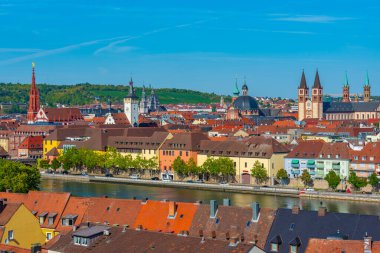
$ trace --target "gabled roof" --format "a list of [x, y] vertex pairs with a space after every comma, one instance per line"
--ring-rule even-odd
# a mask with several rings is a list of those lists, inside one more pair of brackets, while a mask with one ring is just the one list
[[46, 156], [48, 157], [52, 156], [50, 157], [55, 157], [59, 156], [59, 153], [56, 147], [53, 148], [46, 153]]
[[141, 208], [139, 213], [134, 224], [134, 228], [137, 228], [141, 225], [143, 229], [154, 231], [161, 231], [167, 233], [173, 233], [177, 234], [183, 231], [189, 231], [194, 216], [198, 208], [198, 205], [191, 203], [174, 203], [177, 208], [176, 214], [174, 218], [169, 218], [169, 201], [154, 201], [148, 200], [146, 204], [141, 205]]
[[83, 120], [83, 116], [80, 112], [79, 108], [43, 108], [42, 110], [48, 118], [49, 123], [50, 122], [70, 122], [79, 120]]
[[282, 240], [282, 245], [279, 246], [279, 253], [289, 253], [289, 246], [297, 236], [302, 244], [298, 247], [299, 253], [304, 253], [308, 245], [309, 239], [313, 238], [326, 239], [333, 234], [336, 234], [338, 230], [350, 240], [362, 240], [367, 233], [376, 241], [380, 241], [380, 220], [378, 216], [374, 215], [365, 215], [342, 213], [325, 212], [327, 213], [323, 216], [318, 216], [318, 211], [310, 211], [300, 210], [298, 214], [293, 214], [291, 209], [279, 208], [276, 212], [275, 218], [270, 231], [267, 242], [264, 249], [270, 253], [270, 240], [276, 236], [280, 236]]
[[27, 200], [24, 204], [31, 212], [35, 211], [38, 212], [34, 215], [37, 217], [42, 213], [47, 213], [49, 214], [56, 213], [54, 223], [50, 225], [48, 223], [48, 218], [40, 227], [56, 228], [61, 221], [60, 220], [62, 214], [67, 204], [70, 197], [70, 193], [43, 192], [37, 191], [29, 191]]
[[43, 147], [43, 136], [27, 136], [21, 143], [18, 148], [21, 149], [42, 149]]
[[202, 241], [201, 237], [182, 236], [142, 230], [138, 231], [133, 229], [124, 229], [120, 227], [112, 227], [108, 230], [110, 235], [101, 235], [93, 241], [90, 247], [86, 247], [74, 245], [72, 236], [75, 232], [65, 235], [61, 235], [57, 241], [53, 244], [48, 246], [49, 251], [60, 252], [68, 252], [73, 253], [90, 251], [95, 253], [99, 252], [100, 253], [106, 252], [113, 253], [125, 252], [142, 253], [150, 252], [161, 253], [191, 253], [195, 252], [204, 253], [236, 253], [263, 252], [251, 244], [243, 243], [239, 243], [235, 246], [231, 246], [229, 241], [213, 240], [206, 239]]
[[83, 218], [85, 222], [98, 222], [102, 224], [106, 223], [112, 226], [112, 225], [117, 224], [121, 226], [126, 225], [133, 226], [137, 216], [140, 211], [141, 206], [141, 202], [138, 200], [126, 199], [104, 198], [89, 198], [88, 201], [88, 207], [87, 212]]
[[[305, 252], [308, 253], [339, 253], [343, 252], [348, 253], [356, 253], [364, 251], [364, 240], [341, 240], [319, 239], [314, 238], [309, 240], [307, 248]], [[372, 242], [371, 249], [371, 253], [380, 253], [380, 241], [376, 241]]]
[[8, 203], [4, 206], [6, 207], [0, 212], [0, 226], [5, 226], [16, 212], [22, 204], [20, 203]]
[[[63, 214], [62, 212], [61, 218], [70, 218], [75, 219], [74, 226], [78, 226], [83, 222], [87, 222], [87, 218], [86, 216], [88, 213], [88, 208], [91, 208], [89, 198], [71, 197], [73, 196], [71, 196], [68, 201], [65, 208]], [[64, 226], [63, 227], [62, 222], [58, 222], [57, 230], [61, 232], [64, 231], [68, 231], [72, 230], [71, 226]]]
[[[161, 149], [165, 150], [168, 149], [176, 150], [174, 149], [180, 150], [178, 149], [184, 150], [195, 151], [199, 150], [200, 146], [200, 142], [203, 140], [208, 140], [208, 137], [202, 133], [188, 132], [190, 133], [182, 133], [174, 134], [172, 139], [167, 139], [162, 146]], [[185, 145], [181, 147], [180, 146], [180, 145]]]
[[261, 208], [258, 222], [252, 222], [252, 208], [250, 207], [224, 206], [220, 205], [217, 211], [216, 218], [210, 218], [210, 205], [201, 204], [199, 207], [194, 217], [190, 230], [190, 236], [199, 236], [199, 231], [202, 230], [204, 238], [210, 239], [214, 230], [215, 232], [216, 239], [222, 240], [226, 240], [226, 232], [231, 237], [236, 237], [244, 236], [244, 241], [248, 243], [256, 242], [259, 247], [264, 247], [270, 228], [274, 218], [274, 211], [267, 208]]

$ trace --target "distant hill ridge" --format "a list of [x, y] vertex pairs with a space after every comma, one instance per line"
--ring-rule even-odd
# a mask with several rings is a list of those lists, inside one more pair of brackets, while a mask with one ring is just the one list
[[[86, 84], [66, 85], [37, 84], [40, 92], [41, 103], [51, 106], [57, 103], [68, 105], [81, 105], [93, 103], [97, 97], [100, 102], [106, 102], [109, 98], [112, 103], [119, 102], [120, 104], [128, 93], [129, 87], [128, 85], [101, 85], [85, 83]], [[184, 89], [166, 88], [153, 89], [158, 96], [161, 104], [190, 103], [188, 104], [203, 103], [209, 104], [212, 103], [216, 103], [220, 101], [220, 96], [213, 93], [209, 93]], [[0, 99], [1, 103], [16, 102], [23, 103], [27, 103], [29, 94], [30, 84], [22, 84], [0, 83]], [[135, 87], [137, 95], [141, 98], [142, 87]], [[150, 96], [152, 89], [146, 88], [146, 94]], [[230, 97], [226, 97], [227, 101]]]

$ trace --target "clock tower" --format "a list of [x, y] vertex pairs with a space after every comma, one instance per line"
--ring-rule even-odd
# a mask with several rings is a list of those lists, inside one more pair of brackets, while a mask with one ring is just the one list
[[139, 114], [138, 112], [139, 108], [138, 105], [139, 103], [138, 98], [135, 93], [134, 87], [133, 86], [133, 82], [132, 77], [129, 83], [129, 91], [128, 96], [124, 98], [124, 112], [126, 115], [132, 127], [137, 127], [138, 125], [138, 118]]

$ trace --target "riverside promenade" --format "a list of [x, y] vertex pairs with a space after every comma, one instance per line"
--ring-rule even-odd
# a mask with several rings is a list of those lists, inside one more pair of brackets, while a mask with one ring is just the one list
[[376, 194], [338, 193], [340, 192], [316, 191], [302, 191], [293, 188], [277, 187], [268, 187], [247, 185], [231, 184], [217, 184], [189, 182], [152, 180], [140, 179], [134, 179], [118, 177], [91, 176], [71, 175], [51, 174], [41, 173], [42, 178], [47, 179], [51, 179], [86, 182], [95, 182], [106, 183], [123, 184], [144, 185], [149, 186], [164, 187], [177, 188], [212, 191], [225, 192], [268, 195], [279, 196], [285, 196], [297, 198], [333, 199], [339, 200], [371, 202], [380, 203], [380, 195]]

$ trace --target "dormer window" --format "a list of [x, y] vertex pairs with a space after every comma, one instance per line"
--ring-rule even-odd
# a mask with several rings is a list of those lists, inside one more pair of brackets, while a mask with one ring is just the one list
[[104, 235], [108, 235], [110, 234], [109, 229], [111, 227], [106, 226], [98, 225], [97, 226], [87, 227], [86, 228], [77, 230], [72, 236], [73, 236], [73, 241], [75, 245], [86, 246], [88, 246], [95, 240], [100, 236]]
[[280, 236], [278, 235], [274, 237], [270, 242], [270, 251], [273, 252], [279, 252], [279, 248], [282, 242], [282, 240]]
[[55, 212], [51, 213], [48, 215], [48, 225], [53, 225], [54, 223], [55, 218], [57, 215], [57, 213], [53, 213]]
[[39, 222], [41, 225], [44, 224], [46, 215], [49, 213], [47, 212], [43, 212], [38, 215], [39, 219]]
[[301, 239], [300, 241], [299, 237], [294, 238], [292, 241], [289, 242], [290, 252], [291, 253], [298, 253], [298, 250], [301, 244]]
[[77, 217], [77, 215], [69, 214], [68, 214], [62, 217], [62, 225], [65, 226], [73, 226], [75, 223], [75, 221]]

